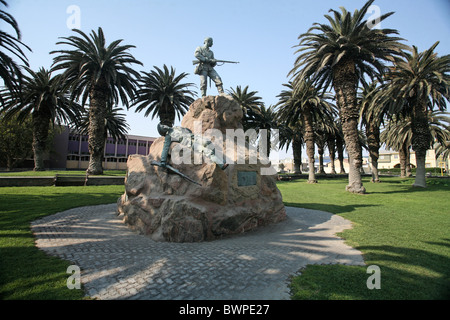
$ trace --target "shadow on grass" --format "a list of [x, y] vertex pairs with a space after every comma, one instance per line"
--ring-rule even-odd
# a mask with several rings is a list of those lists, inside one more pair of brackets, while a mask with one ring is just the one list
[[[450, 270], [448, 267], [450, 264], [450, 259], [448, 253], [449, 241], [442, 238], [443, 242], [435, 243], [429, 242], [429, 250], [424, 250], [420, 249], [391, 246], [362, 246], [357, 249], [367, 252], [365, 256], [368, 261], [375, 261], [380, 264], [382, 275], [385, 274], [385, 287], [391, 286], [397, 287], [399, 292], [412, 299], [450, 299]], [[397, 298], [401, 299], [401, 295]]]
[[[320, 266], [310, 265], [300, 271], [301, 275], [293, 278], [291, 285], [292, 299], [319, 299], [323, 300], [334, 299], [369, 300], [446, 300], [450, 299], [450, 271], [448, 267], [450, 260], [448, 255], [424, 250], [409, 248], [389, 246], [362, 246], [356, 248], [363, 251], [367, 265], [377, 265], [380, 269], [380, 275], [381, 289], [367, 289], [367, 280], [373, 273], [367, 273], [367, 267], [336, 265], [324, 265]], [[448, 247], [449, 243], [448, 239], [443, 239], [443, 242], [436, 243], [435, 245]]]
[[369, 194], [397, 194], [418, 193], [428, 192], [443, 191], [450, 191], [450, 187], [443, 187], [435, 186], [431, 185], [430, 187], [428, 184], [426, 188], [419, 187], [415, 187], [411, 185], [403, 185], [405, 186], [400, 186], [398, 190], [380, 191], [373, 191], [366, 193]]
[[[92, 193], [79, 193], [61, 192], [49, 194], [32, 195], [28, 194], [0, 194], [0, 227], [2, 231], [9, 230], [13, 230], [29, 228], [30, 222], [50, 214], [54, 214], [63, 211], [76, 207], [88, 206], [112, 203], [116, 202], [119, 196], [119, 193], [103, 192], [96, 192], [93, 189]], [[82, 188], [90, 188], [88, 187], [79, 187]]]
[[116, 202], [119, 195], [119, 188], [103, 187], [31, 187], [27, 188], [7, 188], [7, 193], [0, 194], [0, 299], [79, 299], [83, 297], [82, 293], [67, 289], [65, 281], [68, 276], [65, 272], [68, 265], [66, 261], [48, 256], [34, 246], [35, 238], [30, 229], [30, 222], [43, 217], [77, 207], [98, 205]]
[[[47, 255], [34, 247], [6, 247], [0, 248], [0, 252], [2, 259], [0, 259], [0, 300], [50, 300], [81, 299], [84, 295], [82, 290], [69, 290], [66, 285], [68, 275], [66, 271], [70, 263]], [[14, 260], [14, 264], [9, 263]]]
[[317, 203], [302, 203], [288, 202], [284, 202], [285, 206], [292, 207], [296, 207], [308, 209], [318, 210], [332, 213], [337, 214], [345, 213], [354, 211], [358, 208], [365, 207], [372, 207], [377, 206], [379, 205], [366, 204], [344, 205], [327, 204]]

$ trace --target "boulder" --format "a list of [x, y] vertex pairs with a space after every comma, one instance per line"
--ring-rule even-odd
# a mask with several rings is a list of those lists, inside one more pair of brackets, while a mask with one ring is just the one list
[[[170, 147], [169, 165], [201, 185], [198, 185], [160, 166], [152, 165], [152, 161], [160, 161], [165, 137], [160, 137], [153, 143], [147, 156], [137, 155], [130, 155], [127, 164], [127, 173], [125, 181], [125, 192], [118, 200], [118, 212], [129, 227], [158, 241], [185, 242], [194, 242], [218, 239], [225, 236], [242, 233], [266, 225], [284, 220], [286, 215], [281, 195], [276, 185], [274, 176], [264, 174], [270, 165], [267, 161], [250, 161], [251, 149], [247, 142], [241, 151], [245, 149], [246, 156], [239, 158], [237, 153], [230, 156], [225, 151], [227, 129], [242, 129], [242, 108], [229, 96], [223, 94], [218, 96], [209, 96], [196, 100], [182, 119], [181, 126], [190, 129], [196, 136], [201, 135], [214, 142], [216, 154], [222, 153], [228, 166], [224, 169], [187, 145], [173, 142]], [[236, 161], [242, 158], [246, 161]]]

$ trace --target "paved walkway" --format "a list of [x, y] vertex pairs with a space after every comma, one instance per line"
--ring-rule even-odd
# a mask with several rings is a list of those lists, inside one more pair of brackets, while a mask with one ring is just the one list
[[32, 230], [36, 237], [36, 246], [48, 253], [70, 261], [81, 268], [81, 281], [85, 287], [89, 296], [100, 299], [156, 299], [167, 300], [184, 299], [188, 300], [229, 299], [243, 300], [274, 299], [289, 299], [288, 278], [307, 264], [341, 264], [364, 265], [361, 253], [345, 244], [334, 234], [351, 227], [351, 223], [339, 216], [319, 211], [287, 207], [288, 219], [278, 224], [262, 228], [256, 231], [224, 239], [198, 243], [178, 243], [156, 242], [145, 236], [136, 234], [123, 224], [116, 214], [116, 204], [111, 204], [73, 209], [43, 218], [32, 223]]

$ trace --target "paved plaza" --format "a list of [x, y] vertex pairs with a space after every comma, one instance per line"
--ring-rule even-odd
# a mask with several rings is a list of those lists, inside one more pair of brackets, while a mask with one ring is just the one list
[[116, 204], [110, 204], [72, 209], [32, 222], [32, 230], [36, 237], [36, 246], [50, 255], [66, 259], [81, 269], [81, 280], [88, 296], [98, 299], [199, 300], [222, 300], [226, 299], [247, 300], [271, 299], [272, 300], [289, 299], [288, 281], [290, 276], [297, 274], [298, 270], [308, 264], [335, 264], [364, 265], [361, 252], [350, 247], [334, 234], [351, 227], [350, 221], [326, 212], [288, 207], [286, 221], [240, 235], [208, 242], [192, 243], [178, 243], [158, 242], [130, 230], [116, 214]]

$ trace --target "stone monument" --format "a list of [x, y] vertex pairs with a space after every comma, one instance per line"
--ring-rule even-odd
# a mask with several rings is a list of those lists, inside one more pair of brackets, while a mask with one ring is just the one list
[[[239, 104], [228, 95], [222, 94], [217, 96], [205, 96], [195, 101], [182, 120], [181, 127], [187, 132], [192, 132], [191, 140], [170, 141], [169, 152], [163, 161], [168, 166], [161, 166], [164, 144], [168, 145], [166, 137], [160, 137], [152, 144], [148, 156], [129, 155], [125, 183], [125, 192], [118, 200], [118, 211], [123, 220], [129, 227], [158, 241], [185, 242], [194, 242], [218, 239], [230, 235], [242, 233], [263, 226], [279, 222], [287, 218], [280, 191], [276, 187], [275, 176], [266, 174], [271, 164], [259, 157], [252, 157], [252, 148], [247, 140], [243, 146], [235, 146], [237, 138], [227, 139], [230, 132], [243, 132], [241, 123], [243, 112]], [[202, 155], [202, 148], [210, 148], [215, 147], [214, 157], [224, 160], [222, 164]], [[198, 148], [189, 141], [208, 141]]]

